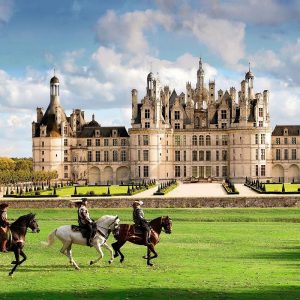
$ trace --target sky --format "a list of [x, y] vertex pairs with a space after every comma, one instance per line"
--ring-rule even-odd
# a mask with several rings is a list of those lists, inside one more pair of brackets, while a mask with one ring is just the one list
[[255, 77], [254, 86], [255, 92], [270, 91], [270, 109], [272, 128], [277, 124], [300, 124], [300, 2], [296, 0], [250, 0], [246, 1], [232, 0], [151, 0], [106, 1], [90, 0], [0, 0], [0, 156], [21, 157], [28, 157], [32, 156], [31, 123], [36, 120], [36, 107], [42, 107], [46, 109], [49, 103], [49, 82], [54, 73], [60, 80], [60, 101], [68, 116], [76, 107], [85, 111], [86, 121], [90, 121], [94, 112], [97, 121], [103, 126], [123, 126], [130, 127], [131, 111], [131, 90], [136, 87], [140, 99], [145, 96], [146, 78], [150, 71], [159, 76], [162, 85], [168, 85], [178, 93], [185, 92], [185, 85], [188, 80], [195, 86], [199, 57], [201, 57], [204, 64], [206, 84], [210, 80], [215, 80], [217, 89], [225, 90], [233, 86], [240, 90], [240, 83], [248, 69], [249, 61]]

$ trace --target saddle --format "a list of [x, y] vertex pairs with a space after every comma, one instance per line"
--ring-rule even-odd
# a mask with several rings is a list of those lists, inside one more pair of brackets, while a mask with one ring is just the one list
[[88, 236], [88, 230], [86, 228], [76, 225], [71, 225], [71, 230], [74, 232], [81, 232], [81, 233], [83, 237], [83, 238], [87, 238]]
[[132, 235], [143, 235], [145, 231], [145, 230], [142, 226], [138, 225], [133, 225], [132, 228]]

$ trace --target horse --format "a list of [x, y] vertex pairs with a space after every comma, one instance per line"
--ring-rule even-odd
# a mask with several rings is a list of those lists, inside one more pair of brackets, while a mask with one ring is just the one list
[[[111, 245], [115, 252], [114, 256], [116, 259], [120, 254], [120, 262], [122, 263], [124, 260], [124, 256], [120, 250], [121, 247], [128, 241], [135, 244], [147, 246], [147, 255], [142, 258], [147, 259], [147, 265], [150, 266], [154, 265], [150, 261], [158, 256], [157, 252], [155, 251], [155, 247], [159, 240], [159, 235], [163, 229], [167, 234], [171, 234], [172, 230], [172, 220], [167, 216], [161, 216], [149, 222], [151, 228], [150, 237], [150, 241], [149, 245], [145, 244], [144, 235], [143, 229], [130, 224], [120, 224], [118, 234], [114, 235], [117, 241]], [[154, 256], [150, 256], [152, 251], [153, 255]]]
[[[78, 229], [78, 226], [70, 225], [63, 225], [53, 230], [48, 236], [48, 241], [42, 243], [47, 246], [51, 246], [54, 242], [56, 236], [63, 244], [62, 249], [61, 247], [60, 252], [68, 257], [70, 264], [78, 270], [80, 269], [75, 261], [72, 256], [72, 244], [76, 244], [86, 246], [87, 244], [87, 240]], [[114, 234], [116, 234], [118, 230], [120, 220], [118, 216], [105, 215], [100, 218], [96, 221], [96, 233], [91, 243], [91, 246], [95, 247], [97, 251], [100, 255], [96, 260], [90, 261], [90, 265], [97, 263], [104, 255], [101, 249], [103, 245], [110, 253], [111, 257], [109, 261], [110, 265], [113, 261], [113, 251], [110, 246], [106, 242], [111, 232]], [[73, 229], [76, 228], [76, 231]]]
[[[10, 263], [15, 265], [14, 266], [9, 273], [9, 276], [12, 276], [15, 271], [22, 263], [26, 261], [27, 257], [23, 250], [25, 243], [25, 238], [27, 231], [28, 226], [32, 231], [34, 233], [40, 231], [38, 224], [35, 218], [35, 214], [29, 213], [29, 214], [21, 216], [14, 222], [9, 226], [7, 250], [13, 252], [15, 256], [15, 260]], [[20, 260], [20, 256], [23, 258]]]

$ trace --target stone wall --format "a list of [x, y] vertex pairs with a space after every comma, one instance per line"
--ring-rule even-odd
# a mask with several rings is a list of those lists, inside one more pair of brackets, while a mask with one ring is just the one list
[[[260, 207], [264, 208], [271, 207], [300, 207], [300, 197], [295, 196], [261, 197], [263, 198], [253, 197], [242, 197], [234, 196], [223, 198], [219, 197], [195, 198], [187, 198], [183, 197], [179, 198], [170, 198], [158, 197], [147, 199], [143, 199], [145, 209], [146, 208], [205, 208], [222, 207], [226, 208], [239, 207], [241, 208], [246, 207]], [[44, 199], [1, 199], [0, 203], [5, 202], [9, 203], [9, 208], [70, 208], [76, 206], [68, 199], [63, 199], [57, 198], [48, 199], [42, 198]], [[89, 207], [100, 208], [130, 208], [132, 203], [136, 199], [123, 197], [117, 198], [113, 197], [107, 198], [93, 198], [88, 199]]]

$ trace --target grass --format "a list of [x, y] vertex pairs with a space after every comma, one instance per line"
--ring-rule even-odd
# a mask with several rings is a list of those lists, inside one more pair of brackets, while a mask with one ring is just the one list
[[[39, 234], [28, 234], [25, 249], [29, 259], [16, 272], [12, 279], [7, 276], [12, 258], [12, 254], [0, 254], [0, 299], [150, 299], [296, 299], [300, 299], [299, 267], [300, 263], [300, 217], [298, 208], [287, 208], [285, 209], [144, 209], [146, 216], [151, 219], [161, 215], [170, 215], [173, 220], [173, 233], [169, 235], [162, 233], [160, 242], [157, 249], [159, 255], [152, 268], [146, 266], [146, 261], [141, 258], [146, 252], [143, 247], [125, 243], [123, 250], [125, 261], [122, 265], [116, 259], [112, 265], [107, 265], [108, 254], [105, 249], [105, 258], [97, 265], [89, 266], [88, 261], [95, 258], [95, 250], [87, 247], [73, 246], [73, 254], [81, 268], [79, 272], [68, 265], [67, 258], [57, 253], [61, 245], [58, 240], [51, 248], [43, 248], [40, 244], [51, 230], [61, 225], [76, 223], [76, 209], [35, 209], [41, 230]], [[91, 217], [97, 218], [105, 214], [118, 214], [123, 224], [131, 221], [131, 209], [90, 209]], [[21, 214], [25, 214], [29, 210], [9, 210], [9, 218], [15, 218]], [[113, 237], [108, 240], [113, 243]]]
[[[281, 192], [282, 190], [282, 184], [278, 183], [280, 184], [265, 184], [266, 192]], [[285, 192], [298, 192], [299, 187], [300, 189], [300, 184], [298, 184], [284, 183]]]
[[[77, 186], [77, 194], [78, 196], [87, 194], [87, 193], [92, 191], [97, 195], [106, 194], [108, 190], [108, 186]], [[61, 197], [69, 197], [74, 194], [75, 187], [71, 186], [72, 187], [68, 186], [67, 187], [59, 188], [56, 189], [56, 194]], [[118, 194], [127, 194], [128, 186], [111, 185], [109, 188], [110, 188], [110, 193], [111, 195]], [[40, 194], [43, 195], [53, 195], [53, 189], [49, 191], [48, 190], [44, 190], [44, 191], [40, 190]], [[26, 193], [25, 195], [34, 195], [34, 192], [30, 193]]]

